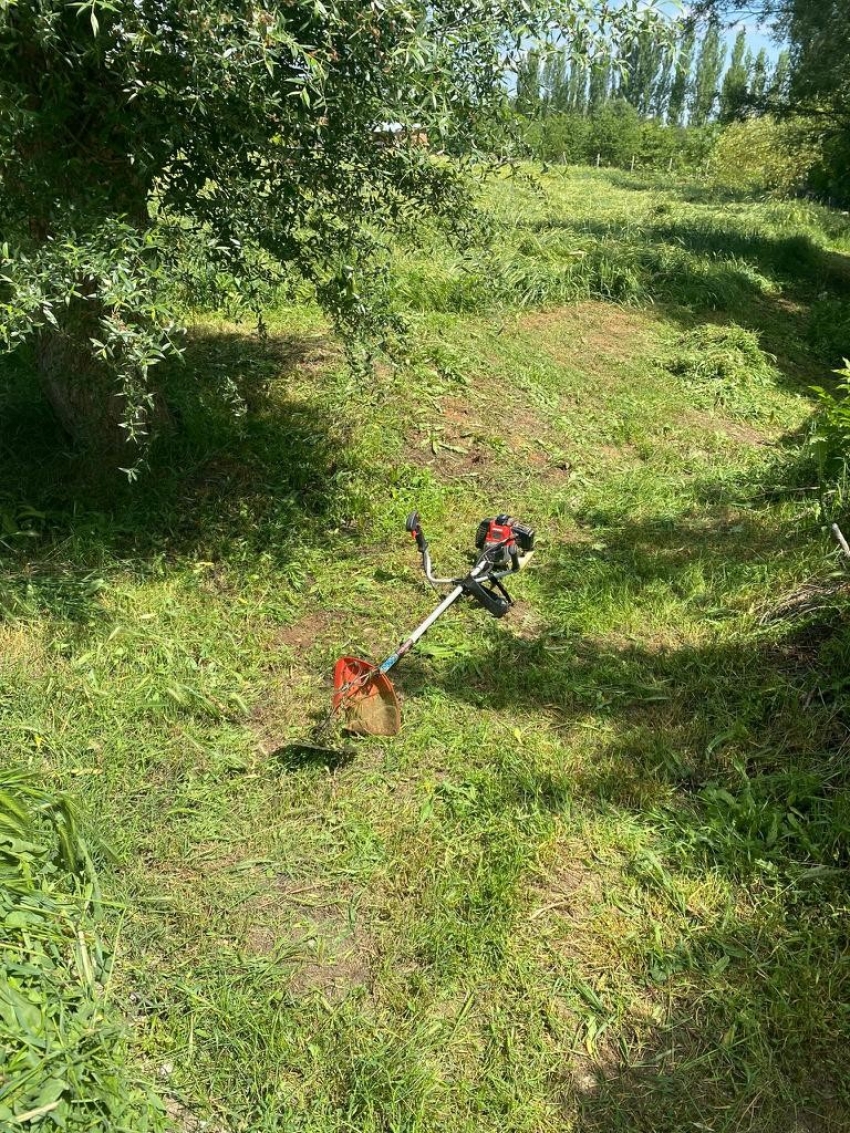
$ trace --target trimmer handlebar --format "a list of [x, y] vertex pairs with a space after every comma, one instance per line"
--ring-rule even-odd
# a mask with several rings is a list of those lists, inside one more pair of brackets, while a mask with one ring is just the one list
[[416, 542], [426, 576], [433, 586], [450, 585], [469, 595], [495, 617], [504, 617], [512, 604], [512, 600], [500, 580], [520, 569], [523, 557], [533, 550], [535, 533], [533, 529], [506, 515], [482, 521], [476, 534], [476, 547], [479, 553], [473, 568], [466, 575], [455, 578], [434, 578], [427, 541], [422, 530], [418, 510], [408, 514], [405, 526]]

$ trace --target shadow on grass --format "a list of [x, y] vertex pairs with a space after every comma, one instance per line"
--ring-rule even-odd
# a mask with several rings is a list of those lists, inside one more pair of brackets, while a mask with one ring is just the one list
[[[605, 548], [567, 544], [539, 558], [534, 574], [552, 617], [531, 639], [515, 636], [507, 625], [489, 624], [488, 648], [458, 662], [441, 680], [445, 693], [523, 723], [523, 712], [544, 710], [567, 734], [591, 724], [597, 737], [592, 760], [562, 776], [559, 789], [583, 809], [641, 826], [658, 853], [626, 864], [642, 886], [676, 912], [677, 940], [661, 927], [646, 955], [645, 994], [657, 1007], [657, 1022], [648, 1028], [645, 1016], [627, 1014], [617, 1024], [620, 1046], [598, 1061], [593, 1085], [581, 1095], [582, 1129], [606, 1132], [676, 1133], [683, 1129], [844, 1131], [850, 1122], [850, 1093], [845, 1068], [850, 1046], [850, 960], [845, 926], [850, 892], [850, 615], [847, 582], [827, 579], [788, 596], [771, 594], [759, 623], [737, 630], [734, 622], [753, 616], [741, 600], [768, 563], [775, 578], [789, 549], [788, 530], [775, 514], [729, 517], [722, 508], [694, 520], [635, 522], [609, 515], [597, 533]], [[684, 643], [674, 631], [653, 640], [587, 634], [588, 610], [615, 624], [617, 609], [684, 599], [693, 603], [707, 632], [697, 643]], [[676, 877], [711, 886], [714, 878], [749, 894], [751, 908], [726, 912], [721, 925], [690, 905], [677, 886]], [[400, 673], [399, 684], [424, 684], [424, 670]]]
[[562, 232], [571, 246], [564, 250], [574, 257], [571, 236], [581, 245], [591, 242], [576, 270], [594, 295], [622, 300], [646, 298], [665, 304], [665, 313], [689, 329], [697, 317], [718, 323], [733, 322], [758, 334], [762, 348], [775, 357], [784, 387], [809, 396], [812, 383], [829, 385], [834, 380], [829, 370], [850, 351], [850, 256], [824, 250], [808, 234], [770, 235], [723, 223], [715, 214], [678, 220], [662, 204], [657, 211], [630, 224], [619, 218], [606, 222], [597, 219], [551, 215], [519, 223], [535, 233]]
[[309, 393], [309, 370], [318, 349], [315, 340], [264, 342], [249, 334], [190, 334], [184, 361], [163, 368], [164, 387], [177, 424], [155, 440], [140, 481], [130, 485], [120, 471], [94, 472], [86, 458], [70, 449], [50, 410], [35, 390], [36, 378], [23, 359], [7, 359], [2, 407], [3, 433], [0, 445], [0, 558], [5, 576], [0, 584], [0, 608], [11, 614], [40, 610], [80, 621], [97, 614], [93, 596], [111, 571], [153, 571], [163, 559], [187, 556], [218, 562], [249, 562], [261, 554], [283, 564], [340, 516], [353, 466], [346, 437]]

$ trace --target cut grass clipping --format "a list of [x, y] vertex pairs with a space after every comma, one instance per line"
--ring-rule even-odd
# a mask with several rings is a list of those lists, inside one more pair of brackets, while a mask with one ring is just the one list
[[757, 418], [770, 412], [769, 391], [780, 377], [775, 361], [761, 349], [758, 334], [732, 323], [725, 325], [709, 323], [699, 326], [681, 336], [668, 364], [670, 371], [688, 382], [712, 407], [717, 406], [736, 416]]

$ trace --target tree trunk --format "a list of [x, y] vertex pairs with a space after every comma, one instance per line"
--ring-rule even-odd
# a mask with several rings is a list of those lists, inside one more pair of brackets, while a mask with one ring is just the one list
[[71, 438], [84, 446], [107, 450], [118, 449], [123, 440], [120, 424], [123, 417], [123, 400], [108, 367], [94, 356], [90, 338], [98, 336], [99, 328], [95, 304], [87, 301], [76, 301], [65, 311], [61, 312], [59, 326], [45, 327], [39, 334], [36, 348], [38, 369], [44, 392], [62, 426]]
[[[36, 345], [37, 366], [43, 390], [64, 430], [77, 445], [116, 463], [116, 467], [134, 462], [140, 454], [137, 445], [128, 444], [126, 430], [120, 426], [127, 420], [129, 408], [115, 376], [108, 365], [95, 356], [91, 339], [103, 337], [100, 322], [101, 308], [95, 300], [79, 299], [57, 313], [58, 326], [46, 326], [39, 334]], [[164, 401], [159, 396], [149, 426], [167, 423], [169, 416]]]

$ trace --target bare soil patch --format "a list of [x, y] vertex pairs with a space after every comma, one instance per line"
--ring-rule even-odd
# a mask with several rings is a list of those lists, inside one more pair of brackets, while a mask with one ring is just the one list
[[590, 907], [602, 898], [602, 884], [599, 874], [590, 868], [576, 856], [572, 856], [567, 848], [545, 877], [533, 889], [536, 906], [529, 915], [529, 920], [539, 923], [541, 919], [550, 920], [552, 915], [576, 921], [584, 920], [589, 915]]
[[291, 964], [290, 993], [301, 998], [315, 991], [331, 1002], [339, 1001], [357, 987], [371, 988], [373, 959], [376, 951], [375, 941], [363, 923], [362, 915], [354, 906], [349, 892], [333, 886], [281, 877], [265, 892], [248, 904], [243, 933], [244, 946], [252, 952], [264, 955], [276, 954]]
[[338, 632], [339, 615], [333, 611], [319, 610], [305, 615], [296, 622], [283, 627], [277, 634], [274, 641], [275, 645], [288, 647], [298, 654], [327, 639], [335, 628]]

